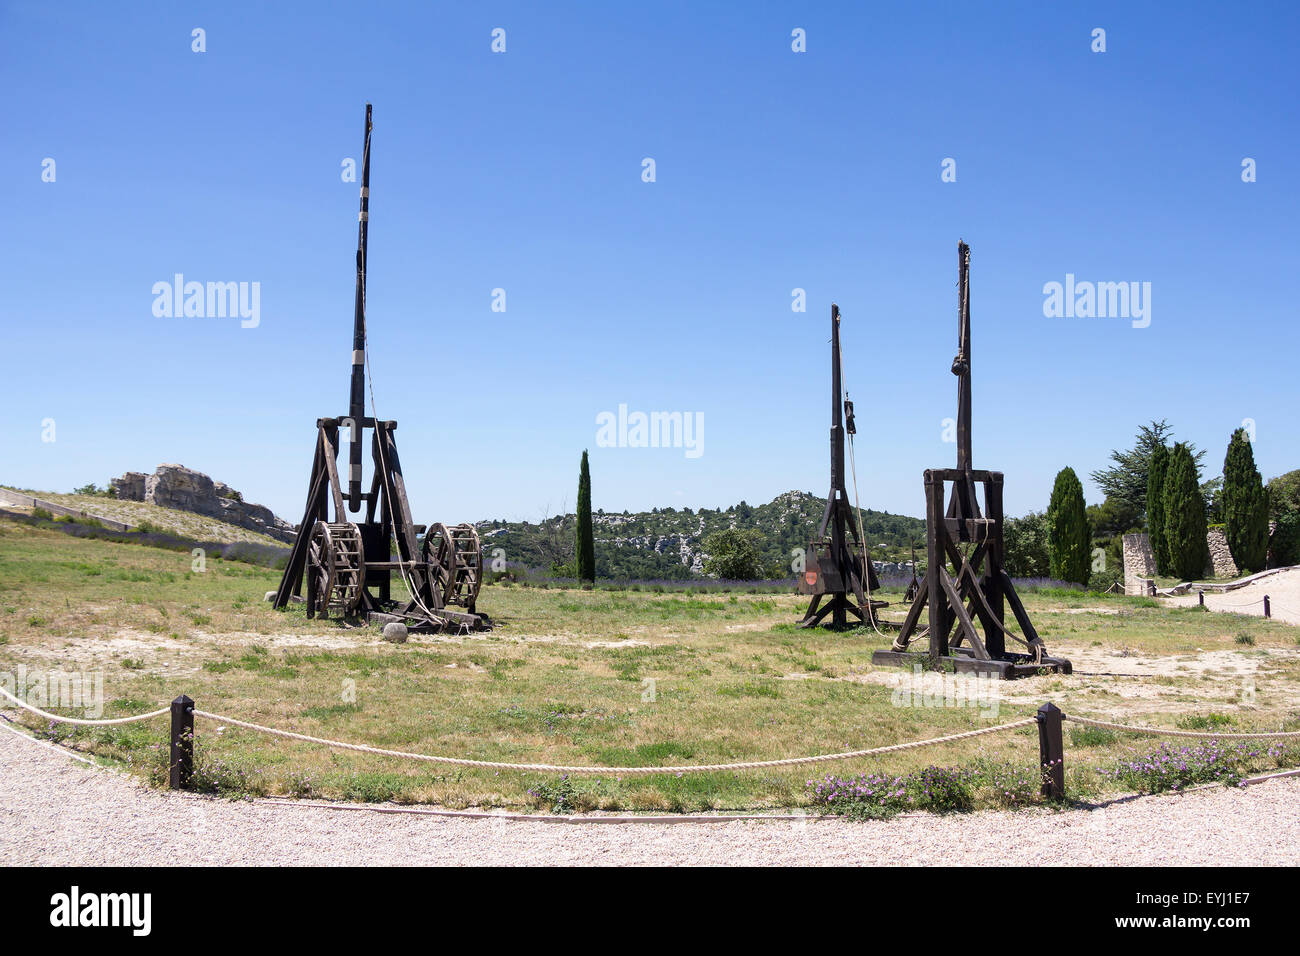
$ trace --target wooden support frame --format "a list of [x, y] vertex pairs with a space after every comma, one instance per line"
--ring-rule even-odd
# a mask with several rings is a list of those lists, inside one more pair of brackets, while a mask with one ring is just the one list
[[[276, 608], [285, 608], [291, 601], [305, 600], [308, 617], [332, 611], [381, 623], [399, 622], [411, 630], [480, 629], [490, 625], [486, 616], [476, 612], [474, 605], [481, 579], [481, 545], [473, 525], [456, 525], [457, 537], [436, 554], [421, 554], [419, 535], [426, 526], [414, 524], [395, 439], [396, 422], [365, 417], [365, 388], [367, 376], [365, 306], [372, 109], [366, 106], [360, 202], [349, 408], [347, 416], [318, 419], [315, 451], [304, 513], [273, 603]], [[368, 494], [361, 491], [365, 430], [372, 431], [373, 474]], [[391, 599], [391, 577], [396, 570], [409, 591], [409, 600], [399, 607]], [[347, 474], [339, 474], [340, 427], [348, 426], [349, 449]], [[435, 579], [453, 575], [443, 589], [435, 585]], [[465, 605], [465, 611], [447, 609], [446, 603]], [[365, 503], [364, 518], [353, 519]]]
[[[918, 632], [922, 611], [927, 612], [928, 653], [923, 662], [931, 667], [1010, 678], [1046, 672], [1071, 673], [1071, 662], [1050, 655], [1028, 616], [1003, 565], [1005, 555], [1003, 500], [1003, 473], [972, 467], [969, 246], [959, 241], [958, 352], [951, 369], [958, 378], [957, 467], [924, 471], [927, 536], [927, 572], [891, 648], [873, 653], [873, 664], [911, 666], [924, 660], [908, 649]], [[1009, 606], [1019, 629], [1018, 634], [1007, 627], [1004, 610]], [[1010, 651], [1007, 637], [1024, 645], [1023, 651]]]
[[[433, 583], [429, 565], [421, 558], [417, 528], [413, 521], [394, 434], [396, 422], [365, 419], [354, 427], [373, 429], [372, 450], [374, 473], [369, 493], [361, 496], [366, 505], [364, 517], [355, 522], [368, 546], [364, 579], [356, 614], [373, 623], [401, 623], [416, 632], [452, 629], [482, 629], [490, 625], [488, 619], [471, 606], [463, 610], [448, 608]], [[284, 608], [290, 601], [305, 600], [309, 616], [319, 611], [310, 587], [302, 594], [312, 528], [320, 521], [348, 522], [348, 502], [336, 462], [340, 453], [339, 428], [344, 419], [326, 418], [317, 421], [317, 441], [306, 505], [288, 561], [274, 599], [274, 608]], [[391, 574], [396, 570], [413, 594], [404, 604], [394, 605], [391, 599]], [[396, 560], [389, 560], [390, 541], [397, 548]]]
[[810, 542], [804, 556], [804, 568], [798, 580], [799, 592], [812, 596], [807, 610], [797, 626], [801, 628], [817, 627], [830, 614], [832, 628], [846, 628], [851, 614], [861, 623], [882, 626], [875, 612], [888, 603], [872, 599], [870, 593], [880, 587], [866, 543], [861, 537], [847, 493], [845, 479], [845, 435], [856, 432], [852, 403], [843, 398], [838, 305], [831, 304], [832, 425], [830, 430], [831, 478], [827, 502], [816, 540]]

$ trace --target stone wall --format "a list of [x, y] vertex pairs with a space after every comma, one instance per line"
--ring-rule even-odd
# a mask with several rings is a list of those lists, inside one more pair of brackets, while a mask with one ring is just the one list
[[287, 542], [294, 539], [294, 528], [264, 506], [236, 500], [233, 489], [221, 482], [217, 482], [204, 474], [177, 464], [161, 464], [152, 475], [134, 472], [128, 472], [110, 482], [118, 497], [125, 500], [137, 500], [210, 517]]
[[1241, 575], [1233, 559], [1227, 543], [1224, 529], [1216, 528], [1207, 531], [1207, 546], [1209, 554], [1206, 575], [1218, 578], [1235, 578]]
[[[1145, 581], [1156, 577], [1156, 568], [1147, 533], [1137, 533], [1123, 535], [1124, 578], [1125, 594], [1145, 594]], [[1204, 578], [1238, 578], [1241, 574], [1232, 558], [1223, 529], [1209, 529], [1206, 534], [1208, 558]]]
[[7, 489], [0, 489], [0, 504], [8, 504], [30, 508], [41, 508], [55, 515], [65, 515], [77, 518], [91, 519], [97, 521], [106, 528], [118, 531], [130, 531], [133, 527], [126, 523], [103, 517], [80, 509], [72, 508]]
[[1146, 590], [1146, 582], [1154, 578], [1156, 573], [1156, 566], [1147, 533], [1123, 534], [1124, 589], [1126, 594], [1143, 594]]

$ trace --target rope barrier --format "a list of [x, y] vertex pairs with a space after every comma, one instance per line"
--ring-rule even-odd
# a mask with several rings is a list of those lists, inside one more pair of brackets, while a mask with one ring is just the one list
[[17, 697], [4, 688], [0, 686], [0, 694], [17, 705], [37, 715], [56, 722], [85, 726], [104, 726], [119, 725], [152, 719], [170, 713], [170, 708], [164, 708], [143, 714], [111, 719], [85, 719], [73, 718], [48, 712], [31, 705]]
[[1037, 718], [1028, 718], [996, 726], [928, 739], [862, 750], [802, 757], [708, 765], [685, 765], [661, 767], [624, 767], [576, 766], [498, 762], [430, 755], [374, 747], [331, 740], [265, 726], [195, 709], [194, 715], [230, 725], [282, 737], [353, 751], [449, 765], [501, 770], [528, 771], [584, 775], [614, 775], [618, 776], [718, 772], [783, 767], [849, 759], [901, 751], [981, 736], [1037, 724]]
[[[788, 767], [881, 755], [974, 738], [1036, 725], [1039, 718], [1031, 717], [999, 725], [926, 739], [859, 750], [799, 757], [717, 764], [646, 767], [623, 767], [559, 765], [478, 760], [387, 749], [317, 737], [242, 720], [211, 712], [195, 709], [192, 714], [223, 724], [280, 737], [351, 751], [447, 765], [485, 769], [588, 775], [635, 776], [639, 775], [705, 773]], [[1061, 713], [1061, 719], [1087, 726], [1147, 735], [1207, 739], [1275, 739], [1300, 738], [1300, 731], [1233, 733], [1192, 731], [1124, 724]], [[121, 718], [90, 720], [54, 714], [31, 705], [0, 686], [0, 695], [27, 711], [52, 721], [82, 726], [112, 726], [148, 720], [170, 713], [170, 707]]]
[[1254, 739], [1294, 738], [1300, 736], [1300, 731], [1283, 732], [1235, 733], [1223, 733], [1179, 730], [1128, 725], [1063, 714], [1063, 719], [1088, 726], [1158, 736], [1168, 736], [1193, 738]]
[[1216, 609], [1230, 609], [1250, 607], [1263, 603], [1263, 598], [1252, 601], [1243, 603], [1225, 604], [1217, 603]]

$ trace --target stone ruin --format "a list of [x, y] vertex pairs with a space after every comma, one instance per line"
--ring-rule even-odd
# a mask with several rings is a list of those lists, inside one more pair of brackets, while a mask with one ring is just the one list
[[1212, 528], [1207, 531], [1207, 545], [1209, 557], [1207, 576], [1212, 576], [1218, 578], [1235, 578], [1240, 576], [1240, 572], [1231, 554], [1226, 538], [1226, 534], [1222, 528]]
[[204, 474], [177, 464], [161, 464], [152, 475], [131, 471], [109, 482], [118, 499], [140, 501], [209, 517], [286, 542], [294, 539], [294, 526], [276, 516], [268, 507], [239, 500], [231, 487]]
[[1153, 581], [1156, 575], [1155, 559], [1146, 533], [1123, 534], [1122, 540], [1123, 552], [1124, 590], [1126, 594], [1143, 594], [1147, 592], [1148, 582]]
[[[1124, 589], [1126, 594], [1143, 594], [1147, 592], [1147, 583], [1156, 577], [1156, 567], [1147, 532], [1123, 535]], [[1241, 573], [1233, 559], [1222, 528], [1210, 528], [1206, 536], [1209, 559], [1203, 577], [1231, 579], [1239, 577]]]

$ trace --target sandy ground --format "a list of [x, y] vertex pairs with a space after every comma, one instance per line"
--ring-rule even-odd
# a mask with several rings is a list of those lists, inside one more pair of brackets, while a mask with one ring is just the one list
[[[1300, 625], [1300, 569], [1291, 569], [1267, 577], [1238, 589], [1224, 593], [1205, 592], [1205, 606], [1216, 611], [1263, 616], [1263, 596], [1270, 596], [1272, 616], [1276, 619], [1295, 625]], [[1164, 599], [1172, 606], [1185, 606], [1198, 604], [1198, 595], [1194, 591], [1190, 594]]]
[[266, 801], [231, 801], [146, 789], [124, 774], [89, 765], [63, 750], [26, 737], [7, 726], [0, 727], [0, 862], [4, 864], [163, 865], [182, 860], [191, 865], [667, 865], [984, 864], [1065, 865], [1300, 865], [1300, 778], [1281, 779], [1239, 790], [1216, 786], [1185, 794], [1121, 799], [1096, 807], [1060, 811], [987, 812], [952, 816], [910, 815], [890, 821], [859, 824], [813, 819], [703, 823], [606, 823], [462, 818]]

